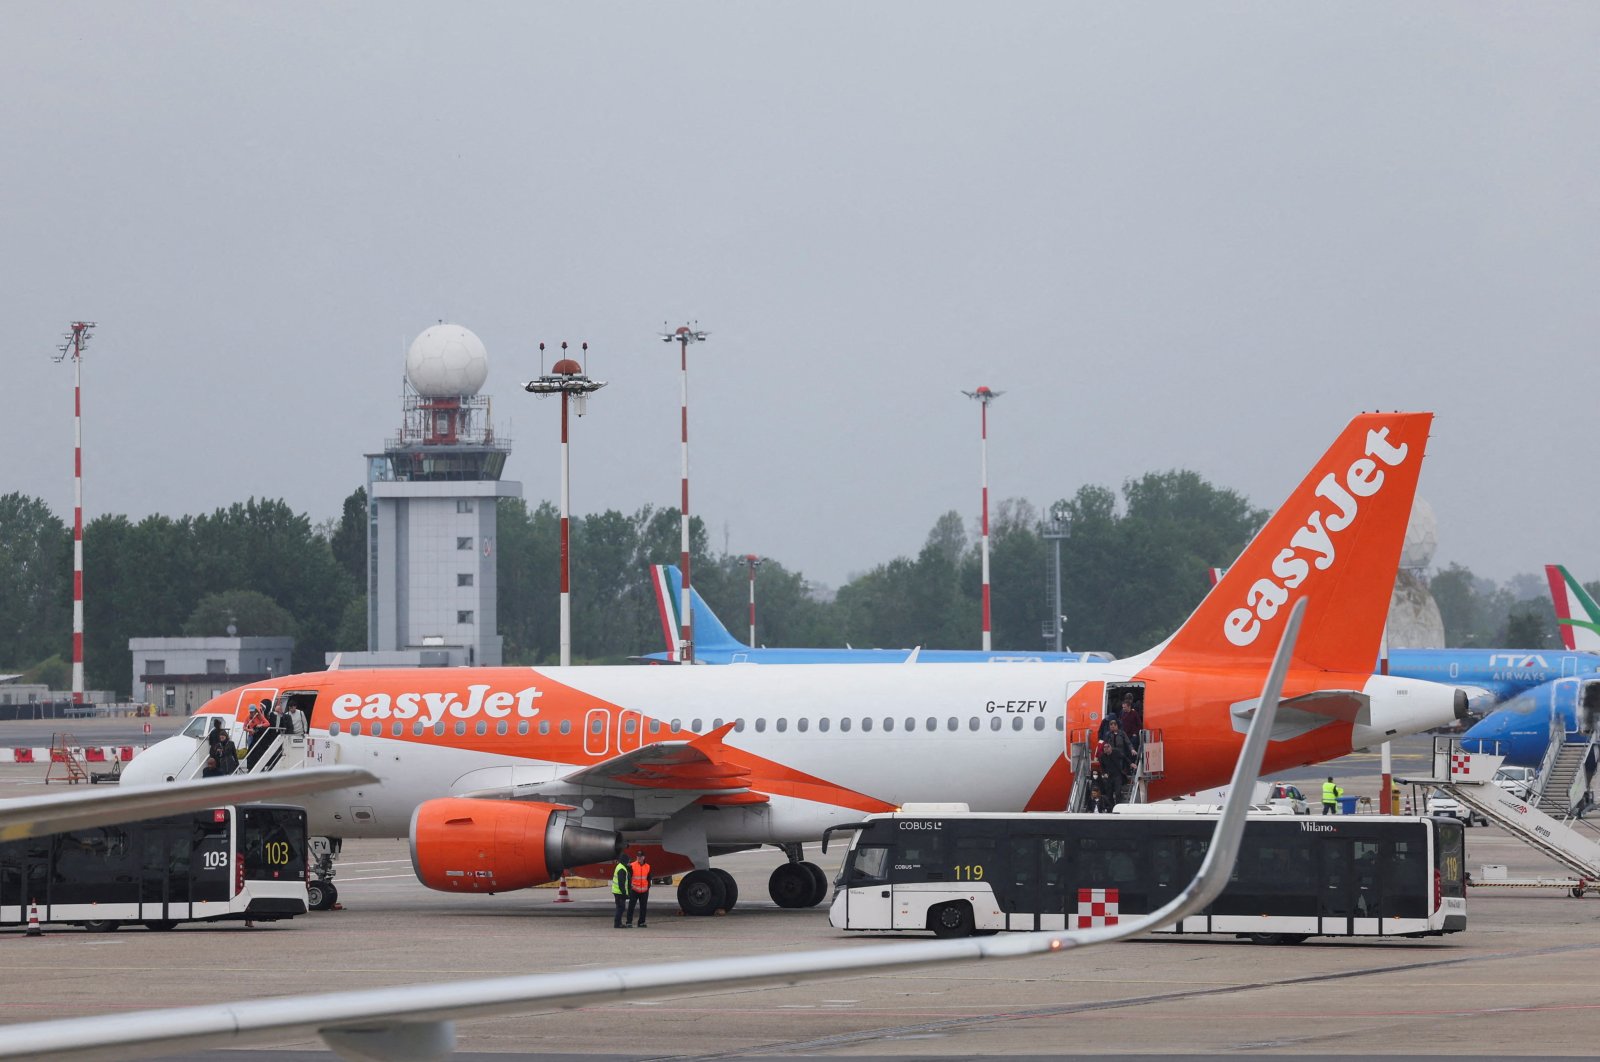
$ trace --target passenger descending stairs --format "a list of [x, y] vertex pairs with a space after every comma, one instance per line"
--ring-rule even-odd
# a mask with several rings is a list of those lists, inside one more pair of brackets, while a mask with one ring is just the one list
[[[1600, 881], [1600, 843], [1572, 828], [1519, 795], [1494, 784], [1491, 780], [1505, 758], [1497, 755], [1464, 752], [1456, 738], [1438, 737], [1435, 741], [1433, 778], [1406, 781], [1434, 786], [1440, 791], [1454, 797], [1474, 812], [1501, 826], [1520, 840], [1570, 869], [1586, 881]], [[1562, 806], [1555, 814], [1565, 816], [1566, 807]], [[1587, 752], [1587, 744], [1579, 744], [1578, 748]]]

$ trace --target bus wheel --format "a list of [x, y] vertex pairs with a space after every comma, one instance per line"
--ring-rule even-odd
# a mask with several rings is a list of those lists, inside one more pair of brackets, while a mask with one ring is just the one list
[[715, 875], [723, 884], [725, 897], [724, 909], [732, 910], [737, 903], [739, 894], [737, 882], [729, 872], [720, 868], [710, 868], [710, 872]]
[[710, 870], [694, 870], [683, 876], [678, 887], [678, 900], [683, 913], [693, 916], [710, 916], [720, 909], [725, 909], [727, 901], [726, 892], [721, 878]]
[[928, 919], [929, 927], [937, 937], [946, 938], [964, 937], [974, 934], [974, 920], [971, 906], [963, 902], [953, 902], [940, 905], [929, 912]]
[[147, 930], [156, 931], [169, 931], [174, 929], [178, 924], [176, 920], [154, 920], [141, 923]]
[[795, 909], [815, 905], [816, 882], [803, 863], [784, 863], [776, 867], [769, 878], [769, 894], [774, 903], [783, 908]]
[[120, 923], [113, 920], [92, 920], [81, 923], [82, 927], [86, 930], [90, 932], [102, 933], [115, 931], [119, 927]]
[[1245, 935], [1253, 943], [1267, 945], [1293, 945], [1302, 943], [1307, 939], [1307, 935], [1274, 933], [1258, 933]]

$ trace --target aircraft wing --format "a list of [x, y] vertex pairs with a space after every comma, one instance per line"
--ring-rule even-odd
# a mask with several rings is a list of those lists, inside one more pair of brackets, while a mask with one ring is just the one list
[[627, 996], [656, 996], [685, 987], [786, 985], [825, 978], [936, 964], [1059, 954], [1141, 934], [1203, 910], [1224, 890], [1238, 854], [1246, 817], [1306, 604], [1304, 598], [1293, 605], [1235, 768], [1227, 800], [1198, 873], [1177, 898], [1153, 913], [1106, 927], [847, 948], [587, 970], [301, 996], [0, 1026], [0, 1059], [122, 1059], [256, 1044], [319, 1034], [339, 1056], [350, 1059], [441, 1059], [455, 1050], [454, 1020], [572, 1008]]
[[114, 787], [84, 791], [0, 800], [0, 842], [65, 831], [139, 820], [234, 803], [287, 797], [305, 793], [378, 782], [377, 777], [363, 769], [351, 767], [321, 767], [258, 775], [237, 775], [178, 783], [126, 788]]
[[731, 723], [691, 740], [655, 742], [550, 780], [469, 791], [458, 795], [470, 797], [509, 797], [513, 799], [566, 799], [592, 790], [669, 798], [667, 802], [678, 806], [707, 795], [721, 802], [760, 803], [768, 801], [764, 794], [750, 793], [750, 774], [747, 768], [726, 761], [723, 739], [736, 727]]

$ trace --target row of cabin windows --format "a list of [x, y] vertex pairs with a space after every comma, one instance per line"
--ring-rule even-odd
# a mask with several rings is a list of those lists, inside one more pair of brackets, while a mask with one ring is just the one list
[[[336, 721], [330, 724], [330, 735], [346, 732], [353, 735], [383, 736], [385, 724], [381, 722], [342, 724]], [[684, 728], [681, 720], [675, 719], [665, 724], [660, 720], [646, 720], [645, 731], [650, 734], [680, 734]], [[910, 732], [920, 729], [931, 732], [940, 730], [939, 719], [931, 716], [921, 721], [909, 716], [898, 724], [900, 729]], [[595, 716], [588, 723], [589, 733], [598, 735], [606, 731], [607, 719]], [[638, 733], [640, 720], [631, 716], [623, 720], [623, 731], [630, 735]], [[794, 720], [794, 730], [803, 733], [810, 731], [812, 721], [805, 716]], [[772, 729], [779, 733], [786, 733], [790, 727], [788, 718], [780, 717], [772, 721]], [[1011, 730], [1020, 732], [1027, 728], [1026, 716], [1011, 716]], [[816, 719], [816, 731], [826, 734], [834, 726], [829, 717]], [[869, 717], [858, 720], [860, 731], [871, 732], [880, 723]], [[988, 729], [995, 732], [1004, 729], [1004, 717], [989, 716]], [[953, 716], [946, 719], [944, 729], [952, 733], [961, 730], [961, 720]], [[1033, 715], [1031, 729], [1044, 732], [1048, 725], [1043, 715]], [[897, 729], [897, 720], [891, 716], [881, 719], [881, 731], [892, 732]], [[554, 728], [562, 736], [573, 732], [572, 720], [561, 720]], [[982, 717], [972, 716], [967, 719], [966, 729], [975, 732], [982, 730]], [[389, 724], [391, 736], [401, 737], [407, 724], [395, 720]], [[502, 719], [495, 722], [495, 734], [505, 736], [509, 733], [510, 721]], [[478, 720], [473, 731], [481, 737], [488, 734], [489, 721]], [[521, 736], [530, 734], [530, 720], [518, 720], [516, 733]], [[768, 720], [760, 717], [754, 721], [753, 728], [758, 734], [768, 731]], [[551, 720], [539, 720], [538, 735], [545, 736], [552, 732]], [[838, 720], [837, 729], [841, 732], [850, 732], [854, 723], [847, 717]], [[412, 723], [412, 734], [419, 737], [429, 728], [424, 721]], [[438, 721], [431, 728], [436, 737], [446, 734], [447, 723]], [[454, 733], [459, 736], [467, 734], [467, 721], [454, 722]], [[703, 718], [690, 720], [690, 732], [702, 733]], [[742, 718], [734, 721], [735, 732], [744, 732], [747, 722]], [[710, 731], [724, 726], [724, 719], [712, 718]], [[1064, 719], [1056, 717], [1055, 730], [1064, 731]]]

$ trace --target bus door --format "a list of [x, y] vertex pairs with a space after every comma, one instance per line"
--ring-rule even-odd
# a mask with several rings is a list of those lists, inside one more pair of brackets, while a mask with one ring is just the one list
[[190, 890], [189, 875], [191, 830], [187, 821], [169, 820], [150, 820], [142, 825], [143, 835], [141, 862], [140, 919], [144, 921], [164, 921], [188, 918], [190, 913]]
[[40, 905], [42, 919], [48, 920], [50, 858], [52, 838], [46, 836], [13, 841], [0, 846], [0, 922], [7, 923], [27, 922], [29, 905], [35, 901]]
[[1382, 893], [1380, 869], [1381, 841], [1335, 837], [1322, 845], [1324, 889], [1320, 913], [1322, 935], [1378, 934], [1381, 928]]
[[1008, 838], [1008, 858], [1002, 863], [1009, 871], [1005, 878], [994, 874], [991, 881], [1009, 930], [1058, 930], [1066, 928], [1065, 878], [1067, 842], [1064, 837], [1021, 827]]

